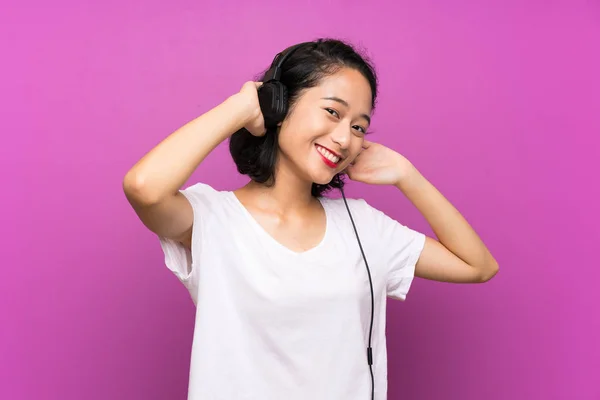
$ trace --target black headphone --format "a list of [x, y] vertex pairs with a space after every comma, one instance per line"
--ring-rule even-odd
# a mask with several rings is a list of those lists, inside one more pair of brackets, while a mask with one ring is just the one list
[[[276, 128], [279, 123], [283, 121], [288, 111], [288, 94], [286, 86], [280, 81], [282, 70], [282, 66], [287, 59], [298, 49], [308, 43], [315, 43], [313, 42], [305, 42], [293, 46], [286, 51], [281, 52], [277, 54], [265, 76], [263, 83], [258, 89], [258, 97], [266, 128]], [[341, 193], [353, 227], [367, 271], [370, 286], [371, 302], [371, 308], [370, 327], [368, 340], [367, 357], [371, 378], [371, 400], [374, 400], [374, 376], [372, 367], [373, 361], [372, 348], [371, 344], [372, 338], [374, 311], [374, 294], [371, 274], [365, 254], [343, 190], [340, 186]]]
[[279, 123], [283, 121], [288, 111], [288, 94], [286, 86], [280, 81], [282, 70], [282, 66], [287, 59], [298, 49], [306, 44], [312, 42], [305, 42], [293, 46], [286, 51], [281, 52], [277, 54], [272, 63], [270, 68], [265, 75], [263, 83], [258, 89], [258, 98], [266, 129], [275, 128]]

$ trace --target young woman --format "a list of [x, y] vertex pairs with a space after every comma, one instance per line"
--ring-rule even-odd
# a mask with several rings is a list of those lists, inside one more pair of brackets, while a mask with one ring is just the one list
[[[411, 162], [395, 151], [366, 139], [377, 92], [377, 80], [372, 66], [348, 44], [337, 40], [319, 40], [294, 47], [281, 66], [280, 82], [288, 88], [288, 110], [280, 123], [266, 124], [266, 114], [259, 100], [264, 78], [244, 84], [241, 90], [214, 108], [178, 129], [136, 163], [124, 178], [124, 190], [129, 201], [144, 225], [159, 236], [167, 265], [189, 291], [197, 309], [190, 372], [189, 399], [336, 400], [386, 399], [387, 387], [387, 360], [385, 330], [386, 297], [404, 300], [414, 276], [438, 281], [479, 283], [490, 280], [499, 269], [495, 259], [459, 212], [423, 177]], [[393, 185], [423, 214], [435, 233], [437, 241], [405, 226], [360, 199], [333, 199], [322, 196], [328, 190], [343, 187], [342, 174], [366, 184]], [[218, 144], [229, 138], [231, 153], [239, 172], [250, 177], [249, 183], [234, 191], [219, 191], [201, 182], [180, 190], [193, 172]], [[266, 73], [267, 79], [273, 75], [273, 65]]]

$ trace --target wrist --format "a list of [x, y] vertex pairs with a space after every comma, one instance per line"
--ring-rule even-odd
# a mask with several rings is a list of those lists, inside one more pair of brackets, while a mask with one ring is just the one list
[[231, 108], [232, 116], [234, 118], [239, 129], [243, 128], [260, 114], [260, 110], [258, 110], [240, 93], [236, 93], [228, 98], [226, 101], [227, 105]]
[[422, 176], [418, 170], [411, 164], [400, 167], [401, 171], [400, 176], [398, 180], [394, 185], [400, 190], [405, 193], [411, 189], [418, 185], [419, 179]]

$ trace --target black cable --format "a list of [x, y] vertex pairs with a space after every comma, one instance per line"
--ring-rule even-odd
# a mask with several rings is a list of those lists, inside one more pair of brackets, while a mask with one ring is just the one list
[[368, 339], [367, 358], [370, 371], [372, 388], [371, 395], [371, 400], [374, 400], [374, 376], [372, 367], [373, 361], [372, 349], [371, 344], [372, 334], [374, 319], [374, 293], [371, 275], [367, 260], [364, 251], [349, 207], [342, 187], [340, 190], [352, 224], [366, 267], [369, 279], [371, 298], [371, 312], [369, 334]]

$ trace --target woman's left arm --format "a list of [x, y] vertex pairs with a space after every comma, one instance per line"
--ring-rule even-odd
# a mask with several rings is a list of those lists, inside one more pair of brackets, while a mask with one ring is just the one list
[[395, 185], [423, 215], [433, 230], [439, 241], [427, 237], [423, 250], [416, 265], [415, 276], [427, 279], [446, 282], [463, 283], [480, 283], [488, 281], [495, 276], [499, 268], [498, 264], [479, 236], [455, 207], [412, 165], [405, 165], [400, 178]]
[[350, 179], [370, 184], [396, 186], [423, 215], [439, 240], [427, 237], [419, 259], [416, 265], [415, 276], [438, 281], [460, 283], [479, 283], [489, 281], [498, 271], [498, 264], [478, 235], [458, 211], [405, 157], [382, 145], [364, 140], [363, 150], [346, 171]]

